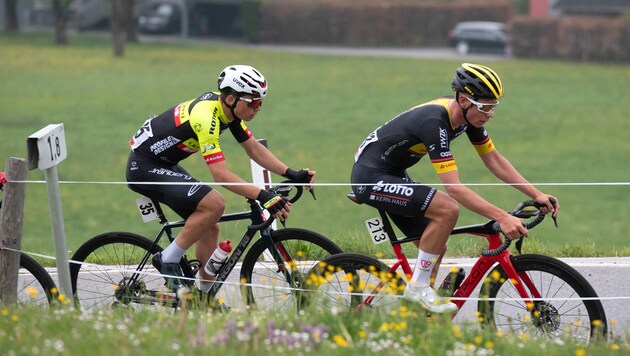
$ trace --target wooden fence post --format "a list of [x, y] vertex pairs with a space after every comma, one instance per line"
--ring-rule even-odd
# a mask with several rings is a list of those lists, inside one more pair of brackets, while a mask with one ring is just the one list
[[4, 247], [14, 249], [19, 251], [21, 246], [25, 192], [26, 183], [12, 183], [12, 181], [23, 181], [26, 179], [27, 167], [27, 161], [19, 158], [9, 158], [6, 163], [5, 169], [5, 173], [8, 183], [5, 184], [2, 205], [0, 212], [0, 305], [8, 305], [17, 303], [17, 288], [20, 254], [16, 252], [2, 249]]

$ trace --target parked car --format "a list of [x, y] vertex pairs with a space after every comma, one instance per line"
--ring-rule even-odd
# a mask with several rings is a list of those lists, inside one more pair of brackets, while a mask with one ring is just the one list
[[179, 33], [181, 30], [181, 14], [179, 6], [175, 3], [166, 1], [157, 1], [155, 2], [151, 2], [148, 6], [144, 8], [138, 19], [138, 27], [139, 31], [144, 33], [167, 34]]
[[449, 41], [449, 45], [454, 48], [460, 54], [467, 54], [473, 52], [489, 52], [507, 54], [509, 53], [509, 39], [506, 24], [499, 22], [473, 21], [471, 22], [460, 22], [448, 33]]

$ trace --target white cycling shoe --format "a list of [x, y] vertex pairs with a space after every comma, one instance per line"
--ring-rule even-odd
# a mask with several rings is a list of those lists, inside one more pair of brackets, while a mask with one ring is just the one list
[[403, 297], [405, 299], [419, 304], [430, 312], [439, 314], [444, 313], [452, 313], [457, 311], [457, 307], [454, 303], [447, 301], [447, 298], [439, 297], [434, 289], [429, 286], [427, 287], [413, 287], [408, 285], [404, 292]]

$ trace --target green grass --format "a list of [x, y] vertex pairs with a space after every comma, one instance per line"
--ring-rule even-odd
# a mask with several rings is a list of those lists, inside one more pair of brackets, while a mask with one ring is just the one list
[[[68, 249], [73, 250], [90, 237], [109, 230], [128, 230], [151, 237], [158, 231], [157, 223], [143, 224], [133, 202], [138, 197], [123, 184], [129, 138], [147, 117], [215, 87], [217, 73], [228, 64], [247, 63], [263, 70], [271, 85], [263, 110], [249, 126], [257, 138], [268, 138], [271, 151], [292, 167], [317, 169], [319, 183], [348, 183], [354, 151], [368, 133], [404, 109], [450, 92], [449, 83], [460, 61], [331, 56], [283, 53], [210, 44], [170, 43], [147, 43], [127, 46], [124, 58], [113, 58], [109, 38], [82, 35], [71, 38], [69, 46], [55, 48], [50, 34], [14, 35], [1, 34], [0, 39], [0, 92], [1, 122], [0, 159], [26, 156], [26, 137], [50, 123], [64, 123], [69, 157], [58, 166], [60, 181], [113, 182], [109, 184], [61, 184], [61, 190]], [[630, 109], [625, 103], [625, 86], [630, 74], [628, 66], [524, 60], [505, 60], [488, 63], [502, 76], [507, 94], [487, 128], [499, 150], [532, 182], [555, 183], [540, 188], [559, 197], [562, 207], [558, 230], [547, 221], [533, 231], [530, 246], [557, 255], [630, 255], [625, 232], [629, 223], [625, 220], [630, 194], [629, 186], [561, 185], [565, 183], [600, 182], [629, 182], [630, 147], [625, 140]], [[349, 186], [323, 186], [316, 189], [318, 201], [306, 197], [296, 205], [287, 225], [310, 228], [332, 238], [345, 249], [373, 254], [383, 249], [366, 245], [368, 237], [363, 221], [377, 214], [372, 208], [355, 205], [345, 198]], [[28, 183], [22, 247], [27, 251], [54, 254], [45, 184]], [[463, 183], [498, 183], [481, 163], [464, 137], [453, 144]], [[513, 188], [500, 186], [471, 186], [476, 191], [501, 208], [510, 209], [525, 198]], [[230, 169], [246, 178], [250, 177], [249, 163], [240, 147], [226, 136], [223, 144]], [[212, 178], [200, 157], [189, 158], [183, 165], [195, 176], [208, 183]], [[427, 161], [409, 170], [412, 176], [428, 184], [439, 180]], [[451, 253], [474, 254], [478, 245], [466, 238], [451, 241]], [[246, 209], [245, 199], [225, 193], [230, 212]], [[470, 212], [461, 212], [461, 225], [486, 221]], [[242, 234], [242, 226], [225, 228], [224, 235], [237, 240]], [[43, 180], [42, 171], [29, 172], [28, 180]]]

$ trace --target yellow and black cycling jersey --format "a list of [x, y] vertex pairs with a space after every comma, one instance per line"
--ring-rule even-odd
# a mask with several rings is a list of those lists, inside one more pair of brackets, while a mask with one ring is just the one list
[[478, 128], [468, 125], [463, 125], [456, 128], [452, 126], [448, 104], [452, 98], [444, 97], [414, 107], [393, 118], [372, 132], [362, 143], [355, 156], [355, 161], [360, 162], [363, 166], [391, 172], [401, 172], [414, 165], [423, 157], [428, 154], [435, 170], [438, 174], [458, 169], [450, 148], [450, 142], [457, 137], [465, 132], [479, 154], [483, 155], [494, 150], [494, 146], [484, 127]]
[[135, 152], [142, 155], [155, 158], [166, 163], [174, 165], [180, 161], [201, 150], [204, 159], [208, 165], [225, 160], [220, 147], [219, 136], [225, 129], [229, 129], [236, 140], [241, 143], [253, 136], [242, 120], [236, 119], [229, 121], [224, 112], [217, 93], [207, 92], [195, 99], [181, 103], [152, 118], [148, 119], [130, 140], [131, 149]]

